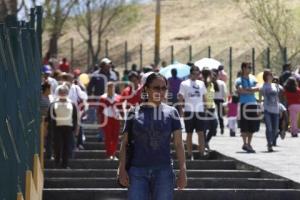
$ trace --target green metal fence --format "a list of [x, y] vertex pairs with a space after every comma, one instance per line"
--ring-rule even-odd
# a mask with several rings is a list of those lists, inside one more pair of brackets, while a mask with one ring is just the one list
[[0, 24], [0, 200], [15, 200], [17, 192], [25, 193], [25, 170], [32, 170], [33, 160], [33, 155], [39, 152], [39, 136], [40, 128], [39, 107], [40, 95], [41, 73], [41, 56], [40, 47], [41, 31], [36, 32], [36, 27], [40, 27], [42, 16], [42, 7], [36, 9], [32, 9], [30, 22], [18, 21], [16, 16], [8, 16], [4, 24]]

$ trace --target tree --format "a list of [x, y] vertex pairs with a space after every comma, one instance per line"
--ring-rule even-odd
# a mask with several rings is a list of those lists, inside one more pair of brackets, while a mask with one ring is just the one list
[[77, 30], [81, 37], [88, 46], [90, 55], [92, 56], [92, 63], [93, 65], [97, 63], [99, 59], [99, 55], [101, 51], [103, 36], [107, 33], [110, 26], [115, 18], [117, 18], [123, 10], [123, 5], [125, 4], [125, 0], [85, 0], [77, 4], [76, 15], [75, 20], [76, 18], [76, 26]]
[[[294, 30], [293, 16], [288, 10], [284, 1], [280, 0], [247, 0], [243, 1], [237, 1], [246, 6], [247, 10], [245, 11], [246, 15], [253, 23], [257, 33], [260, 38], [272, 49], [277, 49], [280, 56], [280, 63], [283, 63], [290, 59], [294, 58], [300, 51], [296, 41], [298, 40], [297, 35]], [[289, 57], [287, 57], [286, 47], [288, 47], [291, 53]]]
[[48, 54], [52, 57], [56, 57], [58, 52], [58, 41], [61, 36], [62, 30], [65, 23], [70, 14], [71, 11], [77, 0], [45, 0], [44, 6], [45, 12], [45, 23], [46, 21], [45, 27], [50, 37], [48, 49]]

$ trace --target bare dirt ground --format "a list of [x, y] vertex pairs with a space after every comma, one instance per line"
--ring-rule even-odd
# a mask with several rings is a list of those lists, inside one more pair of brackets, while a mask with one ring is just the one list
[[[266, 46], [255, 33], [255, 29], [249, 19], [244, 16], [243, 8], [239, 7], [233, 0], [167, 0], [162, 2], [161, 31], [161, 59], [170, 63], [170, 46], [174, 45], [175, 60], [184, 63], [188, 61], [188, 46], [193, 45], [193, 60], [195, 61], [203, 57], [207, 56], [207, 47], [211, 46], [212, 57], [217, 58], [228, 66], [229, 54], [229, 47], [233, 47], [234, 69], [234, 73], [238, 69], [241, 61], [251, 61], [251, 56], [252, 48], [256, 48], [256, 55], [259, 55]], [[117, 61], [117, 67], [123, 71], [124, 67], [122, 60], [124, 53], [124, 41], [128, 40], [128, 49], [131, 54], [130, 64], [134, 62], [139, 63], [139, 44], [142, 43], [144, 48], [143, 63], [145, 65], [153, 62], [155, 3], [145, 4], [138, 7], [138, 16], [135, 22], [127, 27], [119, 29], [117, 24], [107, 37], [109, 41], [110, 54], [113, 58], [118, 57], [121, 61]], [[86, 52], [86, 46], [82, 41], [74, 26], [68, 25], [64, 35], [60, 40], [60, 43], [63, 47], [60, 52], [60, 56], [65, 56], [69, 57], [70, 54], [69, 41], [72, 36], [75, 40], [75, 59], [80, 60], [79, 65], [85, 65], [87, 57]], [[297, 24], [300, 24], [300, 0], [286, 0], [288, 7], [296, 16]], [[262, 64], [258, 63], [258, 67], [262, 69]], [[104, 50], [99, 54], [104, 57]], [[45, 44], [48, 39], [45, 37]], [[299, 26], [294, 26], [298, 29]]]

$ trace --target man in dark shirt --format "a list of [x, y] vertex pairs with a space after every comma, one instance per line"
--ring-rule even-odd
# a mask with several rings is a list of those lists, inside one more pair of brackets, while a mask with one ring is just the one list
[[282, 85], [283, 86], [288, 78], [291, 76], [292, 76], [291, 65], [290, 63], [286, 63], [288, 64], [284, 64], [283, 67], [283, 71], [279, 78], [279, 82], [281, 86]]
[[88, 95], [90, 96], [92, 95], [97, 96], [101, 96], [105, 91], [105, 84], [109, 81], [117, 81], [117, 77], [115, 73], [112, 71], [111, 70], [111, 66], [112, 62], [107, 58], [103, 58], [105, 59], [102, 59], [100, 65], [100, 69], [95, 71], [92, 75], [91, 78], [91, 79], [87, 88]]
[[[168, 79], [168, 89], [169, 95], [168, 100], [171, 104], [172, 105], [176, 104], [178, 101], [177, 97], [182, 79], [178, 78], [177, 75], [177, 71], [175, 68], [171, 70], [172, 77]], [[177, 110], [178, 110], [178, 106], [176, 105]]]

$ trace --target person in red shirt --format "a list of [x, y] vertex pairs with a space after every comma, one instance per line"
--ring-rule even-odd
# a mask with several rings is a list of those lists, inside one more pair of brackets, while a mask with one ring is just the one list
[[116, 156], [116, 152], [118, 144], [120, 129], [120, 112], [119, 112], [121, 108], [120, 100], [120, 96], [115, 93], [115, 86], [113, 82], [108, 82], [107, 85], [107, 93], [103, 94], [100, 98], [98, 112], [99, 117], [100, 121], [100, 125], [103, 129], [105, 137], [105, 145], [107, 157], [111, 160], [118, 160]]
[[69, 63], [68, 63], [66, 58], [63, 58], [61, 62], [60, 61], [59, 69], [63, 72], [69, 73], [70, 71], [70, 67]]
[[125, 87], [121, 93], [121, 101], [124, 102], [126, 101], [126, 109], [127, 109], [140, 103], [141, 101], [142, 88], [139, 80], [139, 76], [137, 72], [133, 71], [131, 71], [128, 75], [128, 76], [130, 83], [126, 88]]
[[297, 122], [298, 116], [300, 112], [300, 89], [296, 80], [294, 77], [289, 77], [285, 85], [285, 88], [284, 95], [287, 101], [289, 114], [290, 116], [291, 129], [292, 137], [297, 137], [299, 132], [299, 130]]

